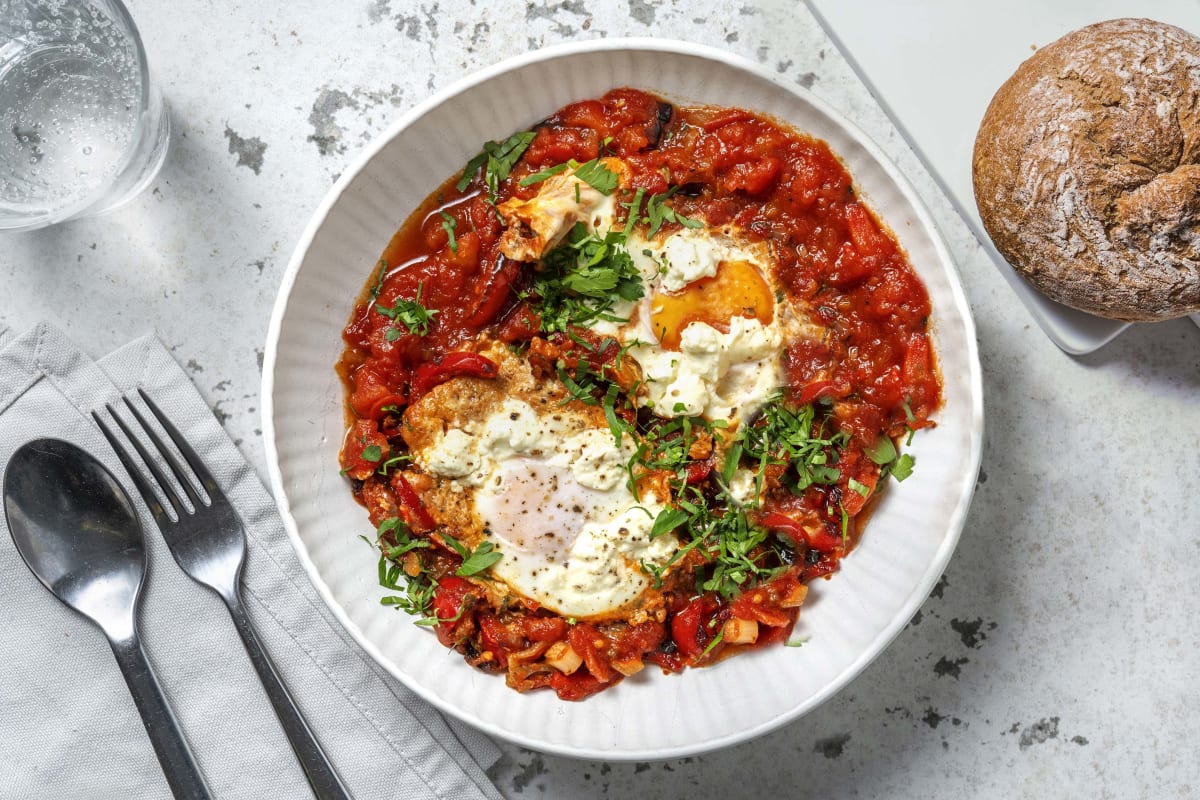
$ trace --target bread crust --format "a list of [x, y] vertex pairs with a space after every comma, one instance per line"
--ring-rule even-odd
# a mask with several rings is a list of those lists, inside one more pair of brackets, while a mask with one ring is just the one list
[[1200, 39], [1179, 28], [1146, 19], [1117, 19], [1091, 25], [1069, 34], [1034, 53], [997, 92], [985, 114], [975, 142], [973, 169], [975, 197], [985, 228], [1004, 257], [1039, 290], [1057, 302], [1104, 317], [1132, 321], [1164, 320], [1200, 310]]

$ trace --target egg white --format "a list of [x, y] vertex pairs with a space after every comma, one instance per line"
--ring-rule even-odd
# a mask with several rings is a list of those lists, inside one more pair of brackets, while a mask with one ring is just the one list
[[465, 428], [449, 428], [429, 447], [413, 452], [414, 459], [430, 474], [451, 480], [469, 495], [484, 535], [502, 555], [489, 572], [524, 596], [567, 617], [588, 618], [615, 614], [637, 602], [650, 584], [640, 563], [664, 564], [679, 546], [672, 536], [649, 537], [654, 518], [663, 506], [652, 496], [635, 497], [626, 485], [626, 465], [634, 449], [627, 437], [618, 447], [610, 430], [600, 429], [566, 407], [541, 412], [521, 399], [507, 398], [483, 420]]

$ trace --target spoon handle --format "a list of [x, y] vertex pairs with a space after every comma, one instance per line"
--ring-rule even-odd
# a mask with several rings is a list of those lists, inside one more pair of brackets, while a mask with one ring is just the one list
[[258, 674], [270, 701], [316, 797], [320, 800], [351, 800], [351, 796], [317, 740], [307, 721], [299, 709], [258, 637], [244, 609], [239, 590], [235, 589], [232, 593], [224, 596], [230, 613], [252, 663]]
[[206, 783], [180, 727], [167, 701], [137, 636], [133, 634], [127, 638], [109, 640], [173, 794], [176, 800], [212, 800], [213, 796]]

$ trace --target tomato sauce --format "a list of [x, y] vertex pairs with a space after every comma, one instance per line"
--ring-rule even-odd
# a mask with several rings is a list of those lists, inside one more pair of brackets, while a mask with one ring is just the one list
[[[536, 125], [528, 148], [497, 187], [497, 199], [534, 197], [539, 186], [520, 186], [522, 179], [563, 163], [615, 155], [630, 168], [630, 191], [669, 195], [675, 213], [714, 226], [733, 224], [770, 248], [777, 285], [829, 333], [824, 338], [792, 341], [783, 352], [788, 397], [796, 405], [816, 404], [825, 423], [850, 437], [837, 462], [843, 476], [874, 491], [880, 470], [868, 455], [871, 449], [928, 425], [941, 400], [941, 385], [929, 331], [930, 303], [926, 291], [892, 235], [856, 195], [851, 176], [826, 144], [746, 110], [708, 107], [676, 108], [638, 89], [617, 89], [600, 98], [570, 104]], [[523, 299], [532, 280], [532, 265], [507, 259], [499, 250], [502, 225], [480, 172], [446, 182], [414, 213], [389, 243], [344, 333], [346, 349], [338, 368], [347, 384], [350, 425], [341, 461], [376, 525], [389, 514], [416, 522], [419, 496], [398, 497], [373, 454], [398, 450], [396, 433], [419, 370], [466, 348], [483, 332], [519, 345], [537, 337], [537, 323]], [[761, 523], [794, 546], [797, 562], [759, 592], [759, 603], [698, 593], [684, 579], [668, 582], [658, 616], [606, 626], [570, 625], [565, 640], [583, 664], [573, 671], [539, 668], [551, 643], [530, 635], [534, 629], [561, 637], [560, 619], [532, 603], [523, 610], [487, 610], [483, 592], [460, 578], [437, 581], [438, 635], [479, 667], [505, 673], [519, 690], [551, 685], [564, 699], [579, 699], [614, 684], [625, 673], [614, 666], [647, 660], [669, 671], [711, 662], [746, 646], [713, 644], [712, 626], [749, 615], [763, 632], [754, 646], [785, 640], [794, 622], [800, 582], [833, 573], [869, 509], [867, 500], [843, 482], [798, 495], [780, 490], [769, 496]], [[432, 315], [426, 333], [414, 333], [379, 311], [416, 298]], [[811, 511], [825, 520], [823, 531], [786, 521]], [[713, 463], [689, 468], [689, 479], [708, 480]], [[443, 568], [455, 566], [455, 555], [442, 546]]]

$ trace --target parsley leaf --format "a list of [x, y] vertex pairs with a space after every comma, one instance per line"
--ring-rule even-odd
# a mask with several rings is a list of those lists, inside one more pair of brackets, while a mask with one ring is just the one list
[[569, 166], [568, 162], [564, 162], [559, 164], [545, 169], [522, 179], [519, 183], [520, 186], [525, 187], [544, 181], [553, 176], [564, 172]]
[[472, 551], [468, 550], [462, 543], [448, 533], [442, 532], [440, 536], [462, 557], [463, 562], [455, 572], [457, 576], [467, 577], [475, 575], [488, 569], [502, 558], [502, 554], [494, 549], [492, 541], [483, 541]]
[[387, 261], [381, 258], [376, 266], [377, 270], [376, 278], [369, 295], [369, 299], [372, 301], [376, 300], [382, 290], [383, 284], [388, 271]]
[[488, 569], [502, 558], [502, 554], [494, 549], [494, 545], [489, 541], [483, 541], [467, 558], [455, 573], [460, 576], [470, 576], [475, 575]]
[[701, 653], [701, 658], [705, 656], [717, 646], [724, 638], [724, 626], [722, 628]]
[[633, 434], [634, 426], [616, 413], [616, 406], [620, 387], [615, 383], [610, 383], [607, 388], [601, 404], [603, 409], [608, 426], [614, 437], [614, 443], [617, 448], [621, 447], [623, 437], [626, 433]]
[[370, 445], [363, 448], [361, 455], [362, 459], [371, 462], [379, 462], [382, 457], [382, 449], [380, 445]]
[[881, 479], [890, 474], [898, 481], [902, 481], [909, 477], [912, 473], [915, 461], [910, 454], [899, 454], [891, 438], [884, 434], [874, 446], [866, 451], [870, 458], [881, 467], [880, 474]]
[[411, 461], [411, 455], [405, 453], [390, 457], [377, 468], [376, 473], [386, 477], [391, 470], [398, 465], [406, 462]]
[[[485, 150], [470, 159], [465, 166], [462, 175], [454, 187], [461, 193], [466, 190], [479, 168], [485, 165], [488, 159], [488, 154]], [[496, 144], [494, 141], [487, 144]]]
[[689, 515], [684, 509], [667, 507], [658, 513], [649, 534], [649, 539], [654, 539], [677, 528], [689, 519]]
[[866, 485], [851, 477], [848, 481], [848, 488], [854, 491], [864, 498], [869, 497], [871, 490]]
[[883, 466], [888, 464], [897, 459], [897, 452], [894, 444], [890, 438], [885, 433], [874, 446], [866, 450], [867, 454], [875, 464]]
[[906, 453], [900, 456], [892, 467], [890, 474], [898, 481], [902, 481], [909, 477], [912, 473], [915, 461], [911, 455]]

